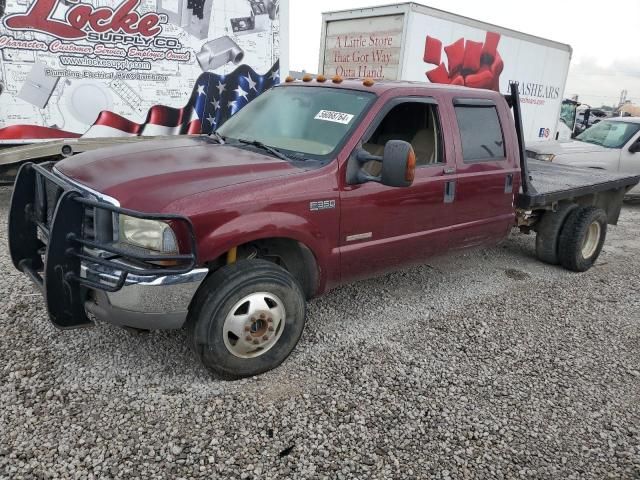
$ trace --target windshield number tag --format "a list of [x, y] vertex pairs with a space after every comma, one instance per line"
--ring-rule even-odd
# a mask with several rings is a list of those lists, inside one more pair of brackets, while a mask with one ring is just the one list
[[314, 201], [310, 202], [310, 210], [313, 211], [317, 211], [331, 209], [335, 209], [336, 207], [336, 201], [334, 200], [324, 200], [322, 201]]
[[347, 126], [354, 117], [354, 115], [335, 111], [321, 110], [315, 117], [316, 120], [328, 121], [343, 124]]

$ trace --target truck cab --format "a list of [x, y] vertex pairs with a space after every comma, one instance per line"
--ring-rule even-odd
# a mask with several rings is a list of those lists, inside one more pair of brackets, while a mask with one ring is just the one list
[[[501, 125], [512, 125], [506, 100], [496, 92], [395, 82], [365, 86], [362, 81], [345, 80], [339, 83], [289, 82], [262, 95], [217, 131], [226, 141], [220, 146], [213, 137], [189, 138], [170, 142], [142, 144], [92, 152], [59, 162], [55, 171], [118, 200], [122, 206], [136, 210], [179, 213], [190, 218], [196, 232], [199, 262], [215, 262], [232, 247], [271, 238], [296, 240], [310, 249], [320, 265], [317, 281], [304, 280], [309, 295], [317, 295], [341, 283], [378, 274], [408, 264], [421, 262], [431, 255], [452, 249], [493, 244], [504, 238], [514, 221], [514, 197], [520, 185], [516, 137]], [[391, 140], [407, 142], [416, 154], [414, 182], [403, 188], [385, 185], [379, 179], [386, 144]], [[250, 142], [258, 142], [277, 149], [279, 157]]]

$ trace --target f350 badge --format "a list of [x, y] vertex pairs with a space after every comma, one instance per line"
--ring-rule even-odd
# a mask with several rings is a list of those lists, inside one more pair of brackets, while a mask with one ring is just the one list
[[335, 209], [336, 207], [336, 200], [323, 200], [321, 201], [314, 201], [310, 202], [310, 211], [317, 211], [331, 209]]

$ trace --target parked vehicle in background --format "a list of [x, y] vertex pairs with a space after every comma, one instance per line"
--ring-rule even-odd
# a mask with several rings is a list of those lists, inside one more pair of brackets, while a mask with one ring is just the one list
[[494, 91], [451, 86], [408, 83], [382, 83], [304, 78], [304, 82], [289, 81], [262, 94], [211, 135], [143, 142], [93, 151], [43, 165], [25, 164], [18, 175], [12, 199], [9, 224], [9, 247], [14, 266], [31, 277], [43, 292], [51, 321], [61, 329], [92, 325], [92, 318], [140, 329], [187, 328], [190, 345], [205, 366], [221, 375], [235, 377], [255, 375], [278, 366], [295, 347], [305, 326], [305, 300], [322, 294], [335, 286], [428, 260], [431, 256], [499, 243], [516, 225], [526, 232], [537, 231], [536, 246], [539, 259], [575, 271], [587, 271], [596, 261], [604, 243], [608, 225], [617, 223], [624, 193], [640, 181], [640, 176], [618, 175], [525, 159], [520, 104], [516, 85], [512, 86], [513, 117], [504, 96]]
[[346, 78], [365, 78], [427, 82], [471, 87], [509, 93], [509, 82], [518, 81], [523, 112], [524, 134], [526, 141], [555, 139], [572, 51], [571, 46], [414, 3], [401, 3], [393, 5], [323, 13], [319, 72], [331, 77], [336, 74]]
[[581, 104], [575, 100], [569, 99], [564, 99], [562, 102], [561, 111], [556, 134], [556, 140], [561, 141], [570, 140], [574, 135], [577, 119], [577, 109]]
[[575, 125], [573, 137], [574, 137], [582, 133], [586, 130], [609, 116], [607, 112], [599, 109], [595, 109], [587, 105], [582, 105], [577, 112]]
[[[617, 117], [602, 120], [577, 136], [572, 141], [564, 142], [536, 142], [527, 144], [527, 154], [529, 158], [547, 161], [560, 164], [604, 170], [612, 172], [632, 174], [640, 174], [640, 117]], [[636, 187], [627, 193], [628, 197], [640, 197], [640, 187]]]

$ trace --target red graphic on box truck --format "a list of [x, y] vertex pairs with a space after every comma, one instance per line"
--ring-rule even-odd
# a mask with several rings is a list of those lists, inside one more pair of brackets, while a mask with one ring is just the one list
[[[487, 32], [484, 43], [461, 38], [443, 49], [441, 41], [431, 36], [426, 37], [424, 56], [424, 62], [439, 66], [426, 72], [427, 78], [433, 83], [457, 85], [500, 91], [499, 82], [500, 75], [504, 68], [504, 63], [498, 51], [498, 44], [500, 40], [500, 34], [493, 32]], [[447, 57], [447, 66], [442, 60], [442, 49]]]

